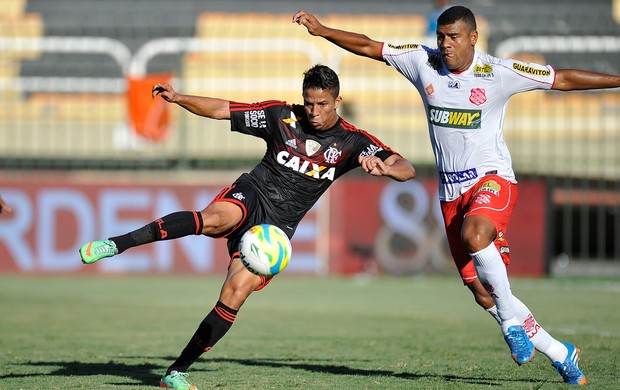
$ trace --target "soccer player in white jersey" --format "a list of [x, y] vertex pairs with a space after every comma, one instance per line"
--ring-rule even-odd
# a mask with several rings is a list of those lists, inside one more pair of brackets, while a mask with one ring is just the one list
[[573, 344], [557, 341], [538, 324], [528, 308], [512, 294], [505, 266], [509, 263], [508, 244], [505, 231], [517, 199], [517, 188], [510, 155], [503, 138], [502, 126], [508, 100], [513, 94], [536, 89], [577, 90], [620, 87], [620, 77], [580, 70], [557, 70], [552, 67], [493, 57], [475, 49], [478, 37], [475, 17], [467, 7], [455, 6], [447, 9], [437, 18], [437, 49], [415, 44], [393, 45], [373, 40], [362, 34], [340, 30], [322, 25], [314, 15], [302, 10], [293, 15], [293, 22], [305, 26], [311, 35], [319, 36], [353, 53], [387, 63], [406, 77], [417, 89], [423, 100], [429, 124], [429, 131], [439, 177], [439, 196], [451, 252], [463, 281], [473, 294], [476, 302], [494, 317], [500, 325], [514, 361], [520, 365], [528, 363], [537, 350], [546, 355], [567, 384], [586, 384], [586, 378], [578, 367], [579, 351]]

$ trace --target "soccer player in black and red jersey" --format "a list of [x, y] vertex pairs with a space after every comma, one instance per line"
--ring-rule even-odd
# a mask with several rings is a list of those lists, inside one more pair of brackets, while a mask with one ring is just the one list
[[227, 333], [232, 325], [240, 308], [251, 293], [265, 287], [272, 279], [254, 275], [245, 268], [239, 258], [238, 248], [241, 235], [253, 225], [267, 223], [278, 226], [291, 238], [303, 217], [335, 180], [350, 170], [361, 166], [364, 171], [375, 176], [386, 176], [398, 181], [405, 181], [415, 177], [415, 170], [411, 163], [370, 134], [351, 125], [338, 115], [337, 110], [342, 100], [339, 94], [339, 78], [328, 66], [316, 65], [304, 73], [302, 93], [304, 105], [297, 105], [275, 100], [249, 104], [208, 97], [180, 94], [167, 84], [155, 84], [151, 95], [176, 104], [197, 115], [213, 119], [227, 119], [231, 121], [231, 130], [262, 138], [266, 142], [267, 150], [263, 158], [253, 170], [240, 176], [230, 187], [224, 188], [214, 200], [202, 211], [183, 211], [169, 214], [135, 231], [105, 240], [88, 242], [80, 248], [80, 255], [84, 264], [91, 264], [101, 259], [119, 254], [132, 247], [156, 241], [173, 239], [189, 235], [204, 235], [215, 238], [226, 237], [230, 258], [228, 272], [215, 307], [204, 319], [177, 359], [167, 370], [160, 383], [162, 387], [189, 390], [197, 389], [186, 381], [188, 367]]

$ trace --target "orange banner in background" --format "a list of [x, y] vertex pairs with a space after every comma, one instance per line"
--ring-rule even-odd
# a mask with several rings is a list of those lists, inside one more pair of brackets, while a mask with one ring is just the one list
[[153, 99], [151, 97], [152, 85], [159, 83], [169, 83], [171, 78], [171, 73], [163, 73], [149, 75], [137, 78], [128, 77], [127, 80], [128, 85], [127, 96], [129, 119], [131, 126], [137, 134], [144, 138], [154, 141], [160, 141], [165, 139], [169, 130], [169, 112], [168, 103], [161, 98]]

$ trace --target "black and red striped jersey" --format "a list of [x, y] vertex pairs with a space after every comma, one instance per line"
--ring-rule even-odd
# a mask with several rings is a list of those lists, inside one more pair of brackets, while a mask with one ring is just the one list
[[340, 118], [332, 128], [325, 130], [316, 130], [309, 124], [303, 105], [290, 105], [282, 101], [266, 101], [252, 104], [230, 102], [231, 130], [265, 139], [267, 149], [263, 158], [253, 170], [246, 174], [255, 185], [269, 214], [286, 225], [296, 225], [336, 179], [352, 169], [359, 167], [358, 156], [375, 155], [384, 160], [395, 152], [366, 131], [359, 129]]

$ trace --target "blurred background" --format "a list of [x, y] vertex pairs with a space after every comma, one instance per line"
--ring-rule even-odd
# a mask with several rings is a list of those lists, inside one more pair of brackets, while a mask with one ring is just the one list
[[[419, 43], [436, 46], [432, 22], [437, 4], [432, 1], [314, 1], [69, 0], [0, 0], [0, 194], [14, 211], [0, 215], [0, 273], [222, 273], [228, 263], [224, 241], [193, 237], [132, 249], [112, 261], [84, 269], [76, 251], [83, 242], [127, 232], [175, 210], [204, 208], [220, 190], [258, 162], [266, 149], [262, 140], [229, 132], [229, 123], [204, 119], [149, 96], [155, 82], [170, 82], [180, 92], [247, 102], [277, 99], [300, 104], [302, 72], [318, 62], [328, 65], [339, 73], [344, 101], [340, 114], [358, 127], [371, 132], [409, 159], [419, 171], [418, 180], [398, 184], [353, 172], [332, 187], [305, 219], [293, 241], [295, 255], [287, 272], [322, 275], [335, 274], [456, 274], [448, 253], [436, 195], [436, 177], [423, 107], [417, 92], [401, 75], [381, 63], [349, 54], [291, 22], [292, 15], [301, 8], [316, 14], [325, 24], [393, 43]], [[504, 129], [520, 185], [520, 199], [508, 232], [512, 255], [511, 274], [525, 276], [620, 275], [620, 94], [618, 89], [567, 93], [534, 91], [511, 98]], [[620, 74], [620, 1], [587, 1], [481, 0], [458, 2], [476, 13], [480, 38], [478, 49], [495, 55], [566, 68]]]

